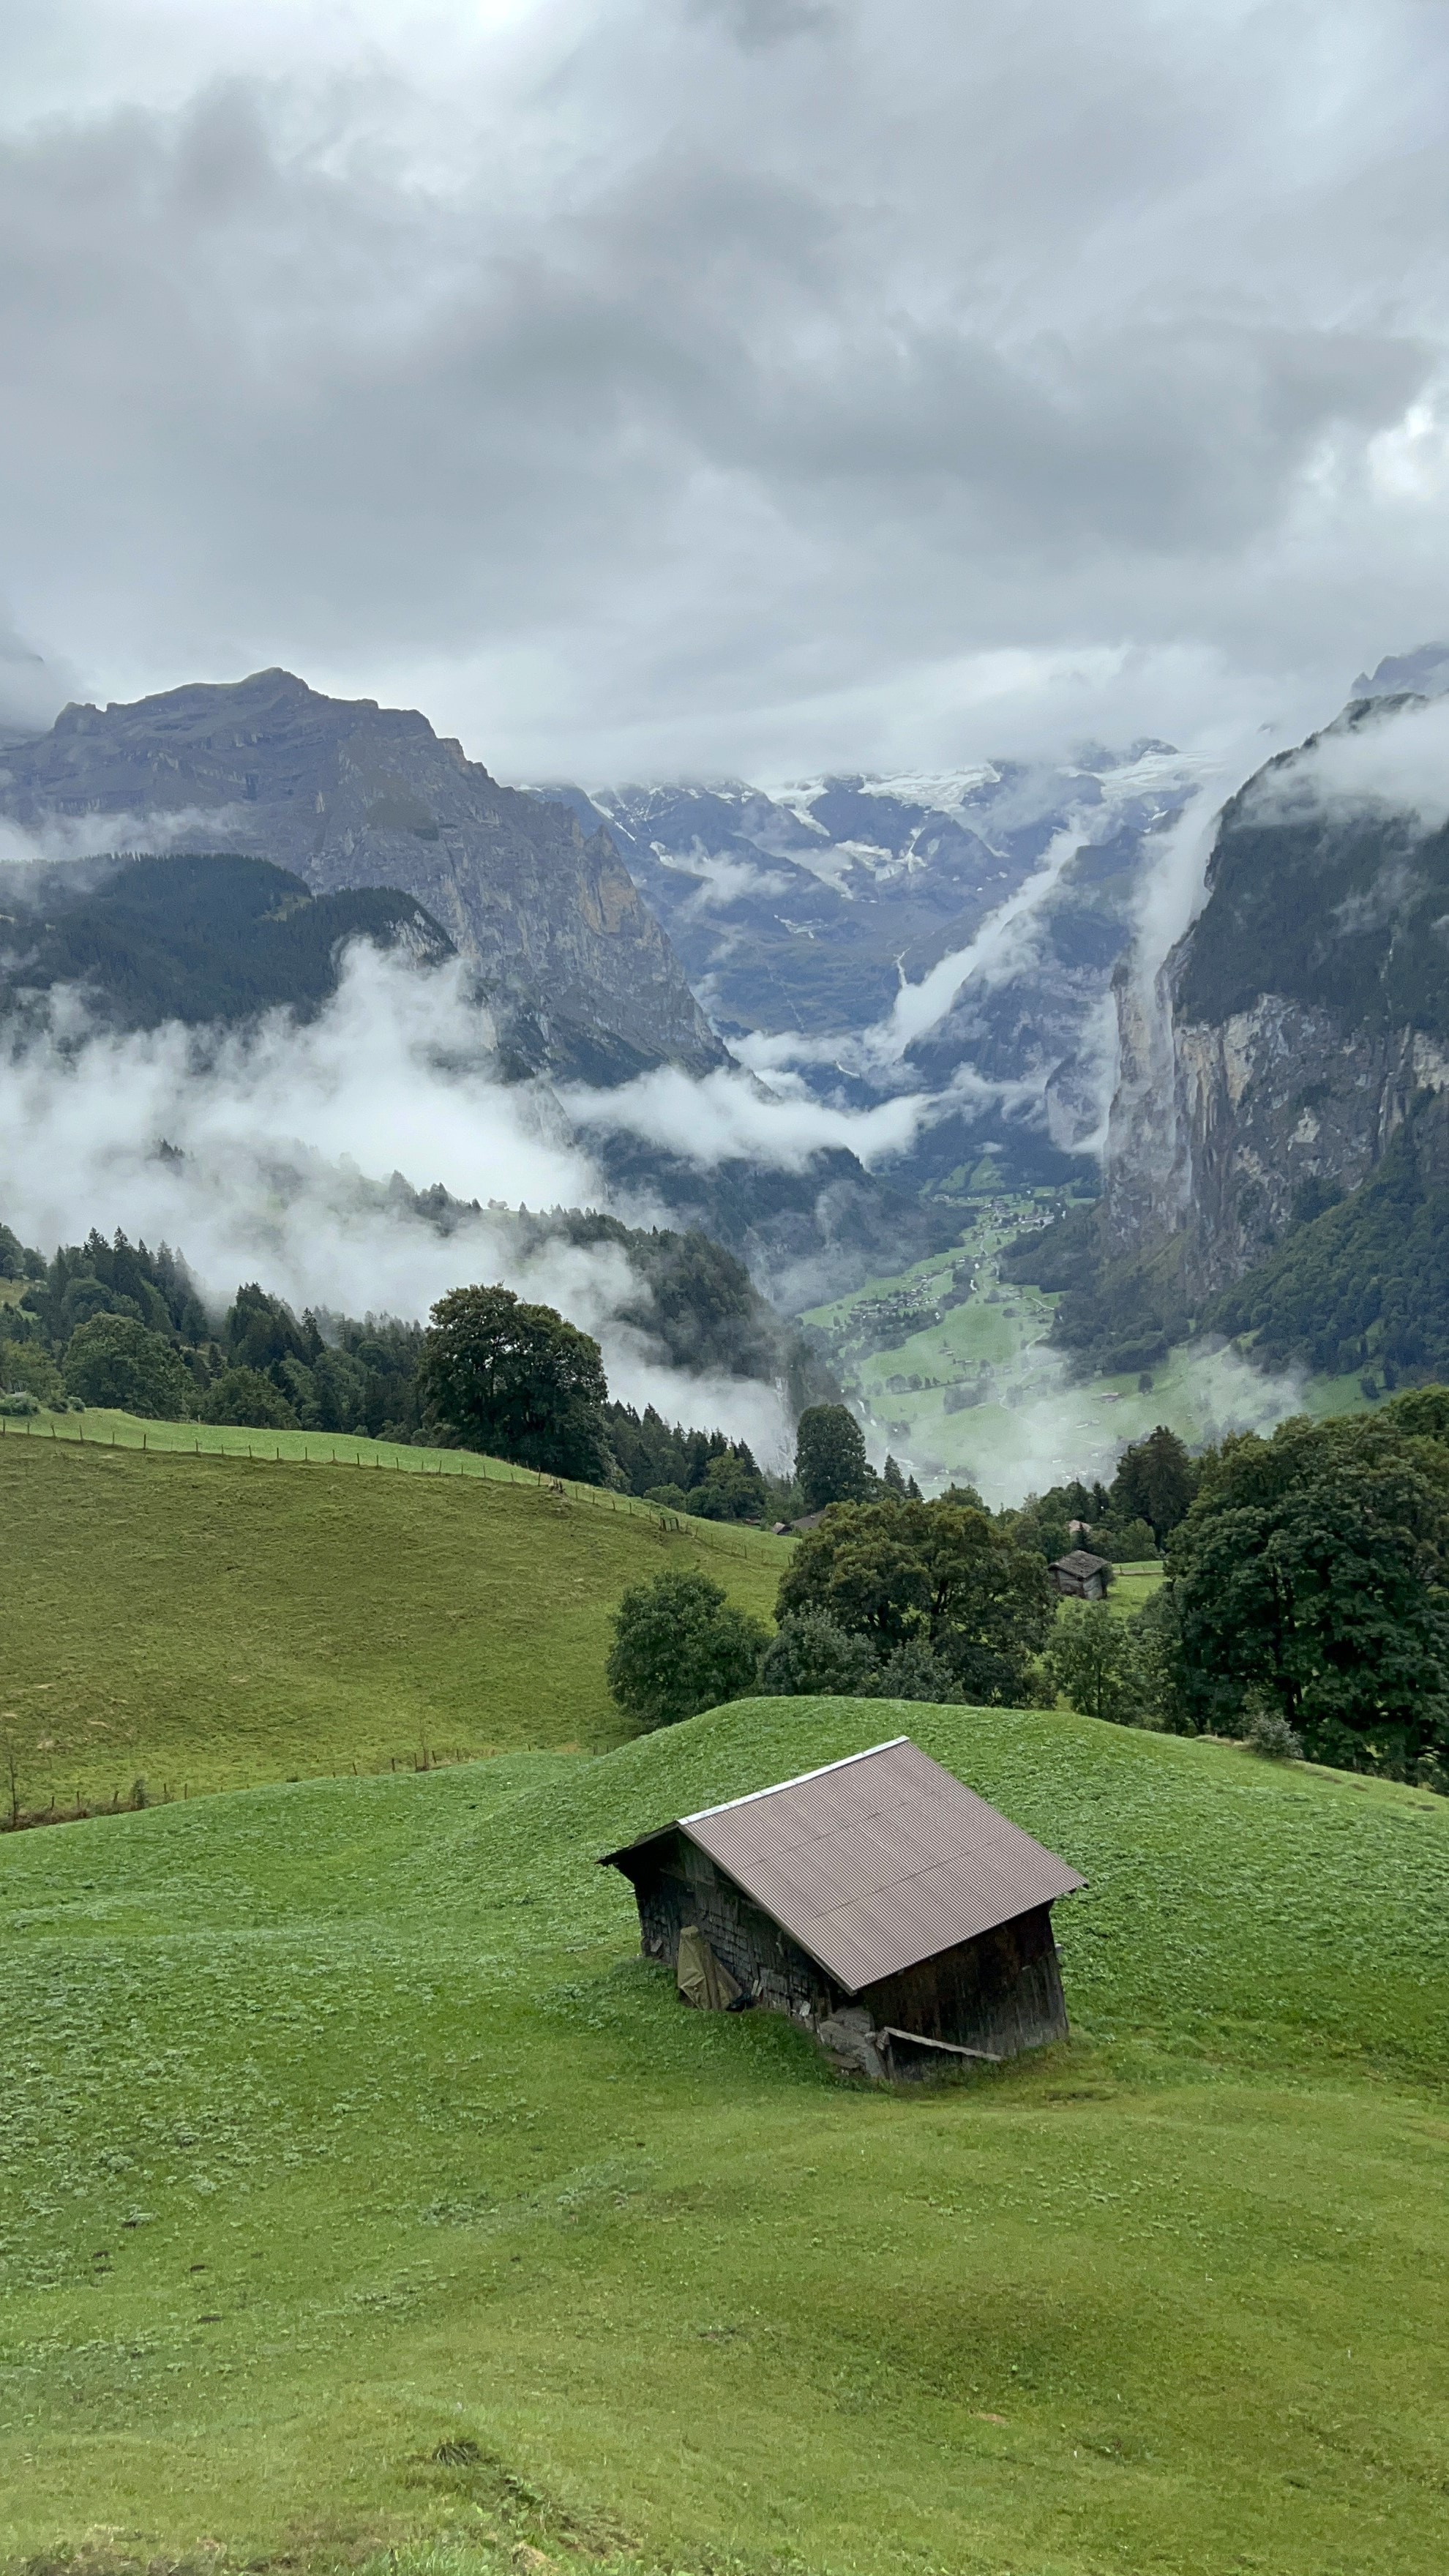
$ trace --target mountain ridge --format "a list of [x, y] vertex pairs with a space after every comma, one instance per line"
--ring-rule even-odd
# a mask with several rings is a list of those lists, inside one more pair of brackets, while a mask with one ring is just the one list
[[501, 1053], [523, 1070], [547, 1070], [585, 1080], [616, 1081], [668, 1060], [701, 1072], [727, 1061], [671, 947], [602, 825], [586, 838], [574, 813], [498, 782], [417, 712], [328, 697], [275, 667], [234, 683], [194, 683], [128, 704], [67, 706], [49, 732], [7, 745], [0, 760], [0, 815], [29, 832], [89, 833], [104, 821], [127, 825], [138, 846], [222, 848], [288, 868], [317, 896], [385, 886], [415, 898], [476, 970]]

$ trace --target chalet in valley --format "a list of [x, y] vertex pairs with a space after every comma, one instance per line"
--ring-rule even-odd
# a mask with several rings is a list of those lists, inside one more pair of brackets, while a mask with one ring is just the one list
[[1078, 1874], [942, 1769], [904, 1736], [757, 1793], [687, 1816], [603, 1857], [634, 1883], [645, 1955], [669, 1964], [686, 2001], [705, 2009], [767, 2008], [807, 2024], [834, 2060], [878, 2078], [929, 2073], [968, 2059], [1000, 2060], [1067, 2035], [1067, 2021], [1051, 1917], [1054, 1902], [1084, 1885]]
[[1111, 1562], [1089, 1551], [1078, 1548], [1051, 1563], [1049, 1570], [1057, 1590], [1063, 1596], [1095, 1601], [1104, 1598], [1114, 1572]]

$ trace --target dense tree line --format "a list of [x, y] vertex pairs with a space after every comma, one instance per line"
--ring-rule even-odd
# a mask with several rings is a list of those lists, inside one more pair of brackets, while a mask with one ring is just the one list
[[1115, 1619], [1103, 1606], [1067, 1607], [1047, 1655], [1048, 1672], [1072, 1704], [1086, 1713], [1178, 1731], [1242, 1736], [1264, 1749], [1449, 1790], [1449, 1390], [1430, 1387], [1398, 1396], [1375, 1413], [1320, 1423], [1295, 1417], [1266, 1440], [1250, 1433], [1230, 1438], [1195, 1462], [1195, 1496], [1168, 1539], [1164, 1589], [1132, 1620]]
[[775, 1635], [727, 1603], [720, 1588], [694, 1569], [670, 1569], [652, 1584], [634, 1587], [619, 1604], [607, 1675], [618, 1704], [643, 1727], [675, 1722], [718, 1702], [757, 1689], [770, 1695], [840, 1695], [933, 1701], [1018, 1702], [1041, 1695], [1033, 1663], [1050, 1635], [1055, 1600], [1044, 1560], [985, 1510], [978, 1495], [962, 1488], [929, 1503], [880, 1487], [875, 1501], [834, 1503], [801, 1539], [778, 1589]]
[[[747, 1636], [735, 1612], [721, 1628], [723, 1596], [640, 1587], [620, 1604], [609, 1677], [620, 1704], [643, 1725], [667, 1723], [744, 1692], [1052, 1705], [1060, 1698], [1088, 1717], [1178, 1732], [1238, 1737], [1265, 1754], [1307, 1759], [1449, 1792], [1449, 1388], [1426, 1388], [1398, 1396], [1376, 1413], [1320, 1423], [1297, 1417], [1267, 1440], [1245, 1433], [1193, 1460], [1161, 1429], [1125, 1455], [1111, 1489], [1060, 1488], [1052, 1501], [1134, 1513], [1167, 1550], [1164, 1586], [1140, 1613], [1121, 1618], [1106, 1604], [1058, 1603], [1048, 1580], [1046, 1527], [1026, 1511], [991, 1515], [968, 1489], [922, 1504], [881, 1489], [875, 1501], [833, 1504], [801, 1541], [779, 1587], [776, 1633]], [[685, 1620], [692, 1643], [670, 1684], [660, 1638], [671, 1617]]]
[[1158, 1554], [1187, 1513], [1197, 1487], [1199, 1470], [1179, 1436], [1160, 1424], [1147, 1438], [1126, 1448], [1109, 1485], [1074, 1480], [1051, 1488], [1005, 1515], [1021, 1542], [1035, 1546], [1049, 1562], [1081, 1547], [1116, 1562], [1134, 1562]]
[[[764, 1476], [746, 1444], [609, 1401], [598, 1346], [554, 1311], [495, 1287], [459, 1290], [435, 1307], [431, 1329], [386, 1317], [351, 1318], [307, 1310], [300, 1317], [257, 1282], [243, 1284], [223, 1316], [213, 1321], [179, 1255], [95, 1232], [47, 1260], [0, 1226], [0, 1402], [17, 1411], [36, 1406], [111, 1407], [147, 1418], [356, 1434], [407, 1442], [471, 1446], [553, 1474], [606, 1484], [709, 1519], [746, 1520], [799, 1505], [793, 1486]], [[687, 1297], [697, 1287], [703, 1302], [692, 1345], [715, 1356], [731, 1338], [741, 1360], [769, 1358], [760, 1301], [732, 1257], [707, 1244], [657, 1231], [648, 1241], [675, 1351], [690, 1346]], [[635, 1240], [612, 1220], [578, 1220], [582, 1240]]]

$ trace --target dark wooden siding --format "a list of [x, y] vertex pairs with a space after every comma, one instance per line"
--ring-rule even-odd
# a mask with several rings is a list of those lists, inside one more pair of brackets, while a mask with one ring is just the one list
[[877, 2027], [889, 2025], [944, 2042], [1006, 2056], [1066, 2036], [1068, 2027], [1049, 1906], [1043, 1906], [864, 1990], [861, 1997]]
[[850, 1997], [756, 1905], [716, 1863], [681, 1833], [652, 1843], [629, 1869], [638, 1901], [643, 1953], [676, 1969], [680, 1932], [695, 1924], [742, 1988], [757, 2004], [814, 2024], [852, 2000], [866, 2007], [874, 2027], [887, 2026], [1003, 2058], [1067, 2035], [1068, 2028], [1049, 1906], [1045, 1905]]
[[673, 1835], [666, 1844], [651, 1846], [633, 1875], [639, 1906], [643, 1952], [676, 1967], [680, 1930], [695, 1923], [742, 1988], [764, 2006], [811, 2020], [829, 2011], [838, 1993], [831, 1980], [708, 1856], [683, 1835]]

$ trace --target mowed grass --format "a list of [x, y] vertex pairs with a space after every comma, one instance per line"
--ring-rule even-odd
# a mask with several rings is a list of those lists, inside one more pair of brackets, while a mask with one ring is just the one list
[[[1436, 2576], [1449, 2554], [1445, 2341], [1449, 1804], [1054, 1714], [781, 1701], [743, 1703], [594, 1760], [532, 1752], [441, 1773], [283, 1786], [0, 1841], [0, 1970], [6, 1999], [0, 2557], [50, 2557], [90, 2537], [91, 2560], [276, 2562], [390, 2552], [405, 2576], [536, 2565], [709, 2571], [986, 2571], [1013, 2576], [1261, 2569], [1273, 2576]], [[776, 2018], [689, 2015], [638, 1953], [631, 1894], [593, 1855], [646, 1826], [855, 1750], [900, 1727], [1086, 1873], [1088, 1890], [1057, 1910], [1074, 2041], [1035, 2060], [937, 2089], [880, 2093], [834, 2081], [804, 2035]]]
[[666, 1527], [656, 1516], [485, 1476], [393, 1472], [6, 1437], [0, 1445], [0, 1522], [6, 1535], [0, 1656], [0, 1751], [13, 1748], [22, 1809], [126, 1797], [139, 1776], [156, 1797], [506, 1746], [607, 1745], [626, 1731], [604, 1685], [610, 1613], [626, 1586], [680, 1560], [703, 1565], [749, 1608], [768, 1614], [789, 1547], [759, 1538], [747, 1553]]

